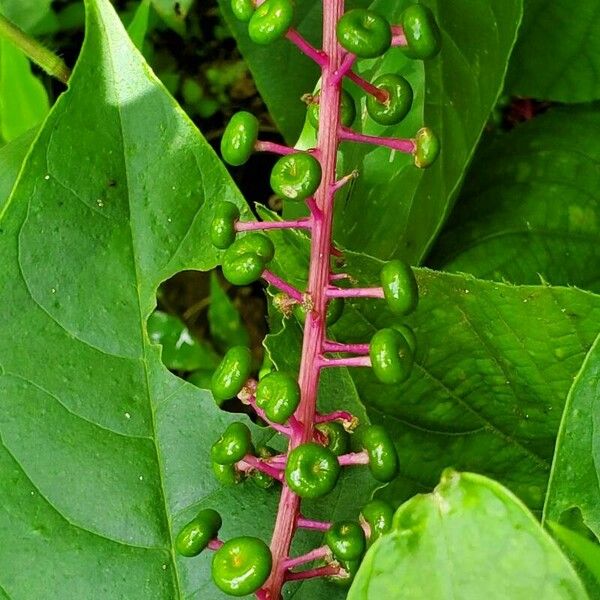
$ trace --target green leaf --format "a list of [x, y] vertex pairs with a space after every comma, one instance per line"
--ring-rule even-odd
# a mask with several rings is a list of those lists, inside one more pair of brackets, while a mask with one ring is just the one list
[[21, 166], [35, 136], [35, 130], [31, 130], [0, 149], [0, 220], [2, 215], [4, 203], [7, 201], [18, 175]]
[[447, 471], [432, 494], [417, 496], [400, 507], [394, 518], [395, 528], [391, 533], [383, 537], [368, 551], [349, 593], [348, 600], [371, 600], [394, 597], [400, 589], [404, 600], [431, 598], [442, 600], [481, 598], [523, 600], [539, 597], [549, 600], [584, 600], [588, 597], [580, 580], [553, 540], [539, 525], [522, 503], [498, 483], [476, 474]]
[[245, 326], [237, 309], [226, 293], [222, 288], [216, 273], [211, 273], [210, 288], [210, 303], [208, 311], [209, 326], [211, 335], [217, 345], [221, 350], [225, 351], [233, 346], [240, 345], [250, 347], [250, 336]]
[[142, 51], [145, 38], [147, 33], [151, 4], [151, 0], [142, 0], [137, 8], [132, 20], [127, 28], [127, 31], [131, 39], [137, 48]]
[[575, 3], [570, 0], [555, 0], [548, 2], [541, 0], [526, 0], [523, 23], [510, 65], [508, 81], [508, 89], [515, 95], [562, 102], [584, 102], [600, 99], [600, 0], [581, 0]]
[[32, 73], [28, 58], [10, 42], [0, 38], [0, 136], [6, 141], [11, 141], [42, 122], [49, 110], [49, 100], [43, 84]]
[[0, 0], [0, 13], [9, 19], [18, 26], [29, 33], [36, 35], [43, 35], [55, 32], [59, 28], [57, 15], [52, 9], [52, 0]]
[[540, 277], [554, 285], [573, 285], [600, 292], [600, 224], [595, 215], [600, 198], [600, 112], [597, 107], [556, 108], [495, 139], [478, 152], [468, 176], [461, 197], [449, 223], [437, 243], [427, 263], [434, 267], [456, 272], [467, 272], [479, 277], [529, 284], [540, 282]]
[[569, 392], [559, 433], [544, 511], [544, 519], [561, 523], [564, 512], [578, 506], [586, 526], [600, 539], [600, 471], [598, 466], [600, 457], [600, 435], [598, 431], [600, 410], [600, 337], [588, 353]]
[[[502, 87], [507, 61], [513, 46], [522, 11], [522, 0], [489, 0], [485, 2], [432, 0], [425, 3], [432, 8], [442, 31], [442, 50], [437, 58], [426, 62], [410, 60], [398, 48], [387, 52], [381, 60], [359, 62], [359, 71], [368, 81], [381, 74], [392, 72], [406, 76], [415, 91], [414, 106], [408, 117], [399, 126], [383, 127], [373, 122], [364, 111], [360, 111], [362, 131], [369, 134], [396, 137], [411, 137], [425, 124], [441, 137], [442, 151], [437, 162], [428, 170], [419, 170], [413, 165], [412, 157], [387, 149], [361, 144], [345, 144], [343, 167], [345, 173], [358, 168], [360, 176], [354, 185], [338, 196], [335, 229], [336, 239], [343, 246], [381, 258], [401, 256], [413, 263], [421, 261], [448, 215], [468, 163]], [[380, 0], [372, 5], [393, 22], [397, 22], [408, 1]]]
[[175, 31], [181, 34], [185, 31], [185, 20], [195, 0], [152, 0], [152, 4], [165, 23]]

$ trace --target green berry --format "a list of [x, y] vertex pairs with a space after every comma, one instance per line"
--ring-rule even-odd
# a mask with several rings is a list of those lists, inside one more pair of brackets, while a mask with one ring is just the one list
[[220, 249], [226, 249], [234, 242], [236, 237], [235, 224], [240, 218], [240, 212], [236, 205], [228, 201], [224, 201], [219, 203], [215, 209], [214, 216], [210, 228], [211, 241], [214, 246]]
[[241, 459], [252, 450], [251, 433], [249, 429], [244, 423], [238, 422], [232, 422], [225, 430], [219, 439], [215, 442], [211, 448], [211, 457], [212, 461], [220, 464], [232, 464], [241, 460]]
[[337, 37], [340, 44], [343, 48], [361, 58], [374, 58], [382, 55], [388, 50], [391, 44], [391, 28], [387, 20], [374, 11], [363, 9], [354, 9], [345, 13], [337, 24]]
[[230, 486], [239, 483], [242, 479], [242, 474], [237, 470], [233, 464], [229, 464], [223, 465], [218, 463], [212, 462], [212, 468], [216, 479], [223, 485]]
[[255, 11], [255, 8], [253, 0], [231, 0], [231, 9], [235, 17], [239, 20], [243, 22], [248, 22], [251, 18]]
[[405, 336], [400, 332], [393, 328], [386, 328], [379, 331], [372, 337], [369, 352], [372, 368], [375, 375], [382, 383], [389, 384], [399, 384], [406, 380], [409, 376], [412, 369], [414, 357], [413, 352]]
[[439, 53], [441, 46], [441, 35], [434, 16], [430, 9], [421, 4], [413, 4], [406, 9], [399, 18], [407, 41], [407, 46], [401, 48], [409, 58], [418, 59], [429, 59], [434, 57]]
[[340, 471], [340, 466], [337, 458], [331, 450], [313, 442], [308, 442], [293, 449], [289, 454], [285, 472], [285, 479], [290, 489], [303, 498], [318, 498], [328, 493], [335, 487]]
[[394, 512], [392, 506], [386, 502], [382, 500], [375, 499], [366, 504], [362, 509], [360, 515], [360, 520], [368, 526], [368, 536], [369, 545], [373, 543], [383, 535], [391, 530]]
[[249, 233], [244, 236], [236, 239], [224, 254], [222, 266], [224, 277], [231, 283], [238, 286], [248, 285], [259, 279], [267, 264], [274, 256], [274, 246], [269, 237], [261, 233]]
[[359, 524], [353, 521], [341, 521], [335, 523], [327, 530], [324, 540], [331, 550], [337, 559], [345, 561], [360, 559], [364, 552], [366, 547], [366, 543], [364, 531]]
[[361, 441], [363, 446], [367, 452], [369, 457], [369, 468], [374, 478], [381, 482], [389, 482], [398, 474], [398, 457], [395, 445], [388, 433], [382, 426], [375, 425], [371, 425], [364, 430], [361, 435]]
[[349, 452], [350, 450], [350, 436], [341, 423], [337, 421], [330, 421], [318, 424], [315, 427], [318, 431], [325, 439], [324, 445], [337, 456], [340, 456]]
[[294, 9], [291, 0], [266, 0], [263, 4], [256, 9], [249, 22], [248, 29], [248, 33], [251, 40], [256, 44], [267, 45], [283, 37], [287, 32], [292, 24], [294, 13]]
[[399, 259], [395, 259], [386, 263], [382, 269], [380, 275], [380, 279], [384, 294], [384, 296], [389, 308], [394, 314], [405, 315], [415, 310], [418, 302], [418, 286], [413, 272], [410, 266], [405, 262]]
[[235, 346], [229, 349], [213, 374], [211, 381], [211, 388], [213, 395], [218, 402], [235, 397], [245, 384], [251, 372], [251, 365], [252, 359], [250, 350], [242, 346]]
[[405, 325], [394, 325], [393, 328], [402, 334], [405, 338], [413, 355], [415, 354], [417, 344], [416, 337], [414, 332], [409, 326]]
[[379, 102], [375, 97], [370, 95], [367, 97], [366, 104], [367, 111], [373, 120], [383, 125], [394, 125], [400, 122], [407, 115], [411, 108], [413, 100], [413, 93], [412, 88], [409, 83], [404, 77], [393, 74], [384, 74], [373, 81], [374, 86], [388, 93], [388, 100], [384, 103]]
[[291, 200], [303, 200], [314, 194], [320, 184], [322, 175], [321, 165], [317, 159], [310, 154], [303, 152], [298, 152], [281, 157], [275, 164], [271, 173], [270, 182], [272, 188], [275, 193], [284, 198]]
[[295, 411], [300, 401], [300, 389], [297, 380], [293, 377], [285, 373], [275, 371], [264, 377], [258, 384], [256, 391], [256, 401], [258, 406], [264, 410], [267, 417], [272, 422], [281, 424], [286, 422], [292, 415]]
[[[342, 315], [344, 307], [344, 298], [334, 298], [328, 301], [326, 312], [326, 325], [333, 325]], [[302, 324], [305, 322], [308, 310], [304, 304], [299, 303], [299, 304], [294, 305], [293, 312], [298, 321]]]
[[[252, 470], [251, 475], [252, 479], [257, 486], [262, 489], [269, 489], [274, 485], [275, 481], [272, 477], [261, 471], [257, 470]], [[275, 450], [266, 446], [258, 447], [257, 456], [262, 459], [267, 459], [277, 454]]]
[[195, 518], [184, 526], [177, 535], [175, 542], [175, 547], [178, 553], [186, 557], [192, 557], [201, 553], [206, 547], [210, 541], [216, 537], [221, 526], [222, 522], [220, 515], [215, 511], [211, 509], [204, 509], [199, 512]]
[[349, 561], [338, 561], [340, 565], [343, 569], [345, 573], [332, 576], [328, 576], [327, 580], [342, 588], [348, 588], [351, 584], [360, 566], [361, 562], [360, 560], [353, 560]]
[[235, 166], [239, 166], [243, 164], [248, 160], [254, 149], [257, 140], [259, 124], [255, 116], [245, 111], [241, 111], [233, 115], [224, 132], [221, 142], [221, 153], [224, 160], [231, 165]]
[[229, 595], [238, 597], [252, 594], [262, 586], [270, 574], [272, 566], [272, 557], [269, 547], [260, 539], [246, 536], [242, 536], [227, 541], [215, 553], [212, 563], [212, 576], [215, 583], [220, 590]]
[[415, 137], [416, 148], [413, 154], [415, 165], [420, 168], [427, 168], [433, 164], [437, 158], [440, 152], [440, 143], [439, 139], [431, 129], [426, 127], [419, 130]]
[[[351, 94], [345, 90], [342, 89], [340, 105], [340, 121], [342, 125], [349, 127], [353, 124], [356, 117], [356, 106], [353, 98]], [[314, 128], [318, 130], [319, 116], [319, 102], [311, 102], [308, 106], [308, 117], [309, 121]]]

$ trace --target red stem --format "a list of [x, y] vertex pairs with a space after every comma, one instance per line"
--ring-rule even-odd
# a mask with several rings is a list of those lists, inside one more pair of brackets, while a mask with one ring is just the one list
[[360, 452], [346, 454], [338, 457], [338, 461], [341, 466], [366, 465], [369, 464], [369, 457], [367, 452], [364, 450]]
[[235, 225], [235, 231], [240, 232], [257, 230], [278, 229], [290, 229], [294, 228], [303, 229], [311, 229], [311, 219], [306, 218], [290, 221], [270, 221], [266, 222], [262, 221], [236, 222]]
[[342, 358], [334, 358], [320, 357], [318, 363], [321, 368], [332, 367], [371, 367], [371, 361], [370, 356], [361, 356]]
[[370, 346], [369, 344], [346, 344], [328, 340], [326, 340], [323, 345], [323, 350], [326, 352], [338, 352], [345, 353], [364, 354], [368, 354]]
[[310, 58], [320, 66], [325, 67], [328, 61], [327, 56], [323, 51], [317, 49], [310, 44], [297, 30], [290, 28], [286, 34], [286, 38], [297, 46], [304, 54]]
[[341, 127], [339, 135], [342, 140], [375, 145], [387, 147], [405, 153], [410, 154], [414, 153], [416, 146], [414, 140], [410, 139], [388, 138], [378, 136], [374, 136], [357, 133], [350, 129], [345, 127]]
[[303, 294], [293, 286], [274, 274], [270, 270], [265, 270], [261, 275], [262, 279], [263, 279], [268, 283], [279, 289], [298, 302], [301, 303], [303, 302]]
[[352, 71], [349, 71], [346, 76], [357, 85], [366, 92], [374, 97], [379, 103], [385, 104], [389, 99], [389, 94], [387, 91], [383, 90], [372, 84], [363, 78]]
[[283, 476], [282, 469], [283, 471], [284, 466], [276, 466], [268, 464], [252, 455], [246, 455], [238, 464], [239, 469], [244, 471], [244, 466], [246, 465], [252, 468], [260, 471], [280, 481], [282, 480]]
[[331, 523], [327, 522], [314, 520], [299, 516], [297, 520], [297, 527], [305, 529], [320, 531], [327, 531], [331, 527]]
[[362, 297], [367, 298], [384, 298], [383, 288], [379, 287], [375, 288], [344, 288], [330, 287], [327, 291], [327, 296], [330, 298], [354, 298]]
[[335, 411], [330, 413], [321, 415], [316, 415], [315, 422], [318, 423], [322, 423], [337, 420], [343, 421], [351, 423], [355, 420], [355, 417], [350, 413], [346, 411]]
[[290, 572], [286, 574], [285, 579], [287, 581], [302, 580], [321, 577], [337, 575], [340, 573], [341, 569], [340, 565], [327, 565], [327, 566], [315, 568], [299, 572]]
[[267, 141], [260, 141], [260, 140], [256, 142], [254, 147], [256, 151], [261, 152], [269, 152], [281, 155], [290, 155], [298, 151], [293, 148], [287, 146], [273, 142]]
[[289, 558], [284, 561], [285, 568], [290, 569], [295, 567], [301, 565], [321, 559], [329, 555], [332, 552], [328, 546], [321, 546], [303, 555], [298, 556], [293, 558]]

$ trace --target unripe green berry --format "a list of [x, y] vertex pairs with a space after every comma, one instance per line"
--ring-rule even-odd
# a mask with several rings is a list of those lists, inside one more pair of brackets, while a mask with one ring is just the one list
[[221, 464], [232, 464], [241, 460], [244, 456], [250, 452], [252, 448], [251, 433], [248, 427], [243, 422], [232, 422], [225, 430], [219, 439], [215, 442], [211, 448], [211, 458], [213, 462]]
[[240, 213], [238, 207], [232, 203], [227, 201], [223, 201], [216, 206], [213, 219], [211, 223], [210, 230], [211, 241], [214, 246], [220, 249], [226, 249], [234, 242], [236, 237], [235, 224], [240, 218]]
[[[337, 322], [343, 313], [344, 305], [344, 298], [333, 298], [327, 302], [326, 317], [326, 324], [330, 326]], [[305, 305], [301, 303], [294, 305], [293, 310], [294, 315], [301, 324], [305, 322], [307, 314], [307, 309]]]
[[220, 590], [229, 595], [238, 597], [252, 594], [262, 586], [270, 574], [272, 566], [272, 557], [269, 547], [260, 539], [246, 536], [242, 536], [227, 541], [215, 553], [212, 563], [212, 576], [215, 583]]
[[248, 22], [251, 18], [255, 11], [255, 8], [253, 0], [231, 0], [231, 9], [235, 17], [239, 20], [243, 22]]
[[341, 521], [335, 523], [327, 530], [324, 540], [331, 550], [336, 558], [343, 561], [360, 559], [365, 551], [366, 545], [365, 535], [363, 530], [359, 524], [353, 521]]
[[384, 74], [373, 81], [373, 85], [388, 93], [388, 100], [384, 103], [378, 101], [375, 97], [370, 95], [367, 97], [366, 104], [367, 111], [373, 120], [383, 125], [394, 125], [400, 122], [409, 112], [411, 108], [413, 100], [413, 93], [412, 88], [409, 83], [404, 77], [393, 74]]
[[319, 186], [321, 181], [322, 173], [321, 166], [318, 160], [310, 154], [303, 152], [299, 152], [283, 156], [276, 162], [271, 173], [270, 182], [272, 188], [275, 193], [284, 198], [291, 200], [303, 200], [313, 195]]
[[315, 427], [320, 434], [324, 437], [326, 441], [324, 445], [337, 456], [340, 456], [349, 452], [350, 450], [350, 436], [341, 423], [337, 421], [327, 421], [316, 425]]
[[380, 279], [384, 294], [384, 296], [389, 308], [394, 314], [405, 315], [415, 310], [418, 302], [418, 286], [413, 272], [410, 266], [405, 262], [399, 259], [395, 259], [386, 263], [381, 271]]
[[[274, 485], [275, 481], [272, 477], [262, 471], [256, 470], [251, 471], [251, 477], [254, 483], [261, 489], [269, 489]], [[265, 446], [262, 446], [257, 449], [256, 455], [262, 459], [267, 459], [278, 454], [273, 449]]]
[[210, 541], [216, 537], [221, 526], [222, 522], [220, 515], [215, 511], [211, 509], [204, 509], [199, 512], [195, 518], [184, 526], [177, 535], [175, 542], [175, 547], [178, 553], [186, 557], [192, 557], [201, 553], [206, 547]]
[[390, 328], [385, 328], [375, 333], [371, 340], [369, 351], [369, 355], [371, 359], [371, 366], [375, 375], [382, 383], [391, 385], [401, 383], [409, 377], [413, 365], [414, 355], [408, 342], [404, 335], [396, 329]]
[[369, 469], [376, 480], [386, 483], [392, 480], [398, 474], [398, 457], [395, 445], [388, 433], [382, 426], [376, 425], [371, 425], [361, 432], [361, 442], [369, 457]]
[[250, 19], [248, 27], [248, 33], [251, 40], [255, 43], [263, 45], [269, 44], [283, 37], [291, 27], [294, 15], [294, 9], [291, 0], [267, 0], [257, 8]]
[[230, 486], [238, 483], [243, 479], [243, 474], [237, 470], [233, 464], [229, 464], [223, 465], [218, 463], [212, 462], [212, 469], [216, 479], [223, 485]]
[[286, 481], [291, 490], [301, 497], [306, 498], [318, 498], [328, 493], [334, 488], [340, 473], [340, 466], [337, 458], [333, 452], [319, 444], [312, 442], [308, 442], [293, 449], [289, 454], [285, 472]]
[[402, 324], [400, 325], [393, 325], [393, 329], [394, 329], [401, 333], [405, 338], [413, 355], [416, 351], [417, 343], [416, 337], [414, 331], [407, 325]]
[[255, 116], [245, 111], [241, 111], [233, 115], [226, 128], [221, 141], [221, 153], [224, 161], [233, 166], [239, 166], [243, 164], [248, 160], [254, 149], [258, 136], [259, 123]]
[[300, 389], [297, 380], [288, 374], [276, 371], [269, 374], [259, 381], [256, 391], [256, 404], [265, 411], [265, 415], [272, 422], [281, 424], [286, 422], [294, 413], [300, 401]]
[[433, 164], [437, 158], [440, 152], [440, 143], [439, 139], [431, 129], [426, 127], [419, 130], [415, 137], [415, 141], [416, 147], [414, 153], [414, 162], [417, 167], [422, 168], [427, 168]]
[[382, 500], [375, 499], [366, 504], [362, 509], [360, 515], [361, 522], [365, 523], [368, 529], [367, 537], [370, 546], [372, 544], [383, 535], [391, 530], [394, 512], [392, 506], [386, 502]]
[[[345, 90], [342, 90], [340, 104], [340, 121], [342, 125], [349, 127], [353, 124], [356, 117], [356, 106], [353, 98], [351, 94]], [[311, 102], [308, 106], [308, 120], [315, 129], [318, 129], [319, 121], [319, 102]]]
[[274, 256], [274, 246], [269, 237], [261, 233], [249, 233], [241, 237], [237, 238], [224, 254], [222, 266], [224, 277], [231, 283], [238, 286], [248, 285], [259, 279], [267, 264]]
[[252, 358], [250, 350], [242, 346], [235, 346], [229, 349], [213, 374], [211, 382], [211, 388], [213, 395], [218, 402], [235, 397], [245, 384], [250, 374]]
[[418, 59], [429, 59], [434, 57], [439, 53], [441, 46], [441, 35], [434, 16], [430, 9], [422, 4], [414, 4], [407, 7], [400, 17], [400, 22], [404, 32], [407, 42], [407, 46], [401, 47], [403, 51], [409, 58]]
[[339, 43], [346, 50], [361, 58], [374, 58], [382, 55], [389, 49], [392, 37], [391, 28], [387, 20], [374, 11], [363, 9], [354, 9], [345, 13], [338, 22], [336, 30]]

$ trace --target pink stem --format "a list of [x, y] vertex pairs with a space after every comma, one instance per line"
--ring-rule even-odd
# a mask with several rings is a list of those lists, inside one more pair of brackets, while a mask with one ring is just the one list
[[359, 354], [369, 354], [370, 344], [346, 344], [328, 340], [326, 340], [323, 345], [323, 351], [328, 352], [337, 352]]
[[328, 414], [320, 415], [322, 414], [316, 415], [316, 423], [320, 423], [332, 421], [339, 420], [351, 423], [354, 419], [354, 416], [350, 413], [346, 411], [334, 411]]
[[317, 49], [308, 42], [297, 30], [290, 28], [286, 34], [286, 38], [297, 46], [304, 54], [310, 58], [320, 66], [323, 67], [327, 66], [328, 60], [327, 55], [322, 51]]
[[321, 368], [334, 367], [371, 367], [371, 361], [370, 356], [356, 356], [358, 357], [335, 358], [320, 357], [318, 363]]
[[330, 281], [337, 281], [341, 280], [352, 279], [351, 275], [347, 273], [336, 273], [330, 275]]
[[340, 573], [341, 569], [340, 565], [327, 565], [327, 566], [315, 568], [299, 572], [288, 572], [285, 576], [286, 581], [302, 580], [321, 577], [336, 575]]
[[297, 526], [300, 528], [319, 531], [327, 531], [331, 527], [331, 523], [309, 519], [300, 516], [297, 520]]
[[255, 592], [256, 598], [258, 600], [269, 600], [269, 595], [267, 591], [267, 590], [261, 588], [261, 589]]
[[357, 170], [353, 170], [352, 172], [345, 176], [335, 182], [334, 187], [334, 193], [336, 192], [344, 186], [349, 182], [357, 178], [359, 174]]
[[352, 54], [348, 53], [344, 57], [337, 71], [333, 75], [331, 81], [332, 85], [339, 85], [344, 76], [346, 76], [351, 69], [353, 65], [356, 60], [356, 56]]
[[286, 569], [290, 569], [295, 567], [301, 565], [321, 559], [329, 555], [332, 552], [328, 546], [322, 546], [311, 551], [303, 555], [298, 556], [293, 558], [289, 558], [283, 562]]
[[383, 288], [379, 287], [367, 288], [345, 288], [329, 287], [327, 291], [327, 296], [330, 298], [357, 298], [361, 297], [366, 298], [384, 298]]
[[254, 396], [250, 396], [244, 401], [250, 405], [259, 417], [269, 424], [271, 428], [286, 436], [291, 436], [292, 430], [291, 428], [286, 426], [271, 422], [267, 417], [263, 409], [256, 404], [256, 400]]
[[243, 466], [247, 465], [252, 468], [260, 471], [280, 481], [283, 479], [283, 467], [271, 465], [252, 455], [247, 455], [239, 462], [244, 464], [239, 464], [240, 470], [245, 470]]
[[216, 539], [210, 540], [207, 545], [207, 547], [211, 550], [217, 550], [225, 543], [217, 538]]
[[239, 232], [258, 230], [279, 229], [293, 229], [291, 228], [307, 229], [311, 229], [311, 219], [307, 218], [288, 221], [272, 221], [267, 222], [261, 221], [235, 222], [235, 230]]
[[280, 278], [270, 271], [265, 269], [261, 275], [262, 279], [263, 279], [268, 283], [279, 289], [295, 300], [299, 302], [303, 302], [303, 297], [302, 293], [293, 286]]
[[373, 136], [357, 133], [346, 127], [340, 127], [340, 138], [347, 141], [377, 145], [390, 148], [405, 153], [410, 154], [414, 153], [416, 147], [414, 140], [410, 139], [388, 138], [377, 136]]
[[257, 141], [254, 147], [256, 151], [263, 152], [268, 152], [277, 154], [282, 155], [287, 155], [292, 154], [298, 152], [293, 148], [287, 146], [273, 142], [267, 141]]
[[306, 206], [308, 206], [308, 210], [310, 210], [310, 214], [315, 218], [319, 218], [320, 219], [322, 217], [321, 210], [317, 205], [317, 204], [314, 198], [307, 198], [306, 201]]
[[369, 464], [369, 457], [367, 452], [365, 450], [355, 453], [349, 453], [338, 457], [338, 461], [341, 466], [364, 465]]
[[347, 73], [347, 77], [367, 93], [372, 96], [381, 103], [385, 104], [389, 99], [389, 94], [387, 91], [383, 90], [372, 84], [363, 78], [352, 71]]
[[394, 25], [391, 27], [392, 31], [392, 40], [391, 45], [394, 47], [402, 46], [404, 47], [408, 45], [406, 37], [402, 26], [398, 25]]

